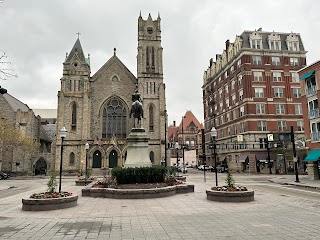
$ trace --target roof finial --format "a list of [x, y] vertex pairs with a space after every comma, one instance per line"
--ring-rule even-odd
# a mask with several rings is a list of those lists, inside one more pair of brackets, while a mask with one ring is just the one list
[[114, 48], [114, 56], [116, 56], [116, 48]]
[[160, 14], [158, 10], [158, 19], [160, 19]]
[[78, 40], [79, 38], [79, 36], [82, 34], [78, 31], [76, 34], [78, 35]]
[[141, 9], [140, 12], [139, 18], [140, 17], [141, 18], [142, 17], [141, 13]]

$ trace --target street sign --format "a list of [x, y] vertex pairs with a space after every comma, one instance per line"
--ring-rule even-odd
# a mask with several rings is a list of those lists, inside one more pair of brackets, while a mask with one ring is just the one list
[[274, 140], [273, 134], [267, 134], [267, 137], [269, 142]]

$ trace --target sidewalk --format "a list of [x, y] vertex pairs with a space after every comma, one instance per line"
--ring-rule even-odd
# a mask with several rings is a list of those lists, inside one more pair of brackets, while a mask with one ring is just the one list
[[299, 178], [300, 182], [295, 182], [296, 177], [294, 176], [296, 175], [278, 175], [278, 176], [269, 180], [271, 182], [279, 184], [295, 186], [302, 187], [318, 189], [320, 189], [320, 180], [309, 180], [307, 175], [299, 175]]

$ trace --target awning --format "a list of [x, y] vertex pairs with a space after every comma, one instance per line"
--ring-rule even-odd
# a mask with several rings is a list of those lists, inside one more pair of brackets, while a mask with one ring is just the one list
[[311, 71], [305, 74], [301, 77], [301, 80], [304, 80], [308, 78], [313, 74], [314, 74], [315, 71], [313, 71], [315, 70]]
[[245, 162], [248, 156], [249, 155], [243, 154], [241, 154], [239, 158], [239, 162]]
[[311, 150], [304, 160], [304, 162], [313, 161], [317, 161], [319, 159], [320, 155], [320, 149], [314, 149], [316, 150]]

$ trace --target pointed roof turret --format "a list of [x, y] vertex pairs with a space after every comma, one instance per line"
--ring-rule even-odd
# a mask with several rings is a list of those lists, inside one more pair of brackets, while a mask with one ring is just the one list
[[86, 62], [82, 47], [80, 41], [80, 40], [78, 37], [75, 43], [66, 60], [66, 62], [67, 62], [71, 61], [74, 55], [78, 55], [76, 56], [78, 57], [80, 61], [85, 63]]
[[147, 21], [153, 21], [150, 13], [149, 13]]

